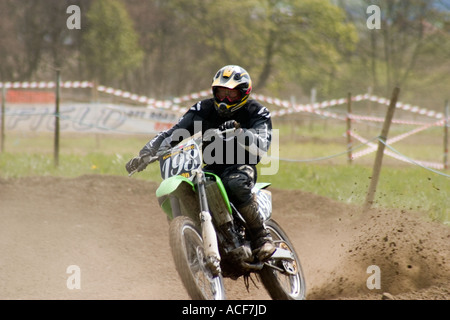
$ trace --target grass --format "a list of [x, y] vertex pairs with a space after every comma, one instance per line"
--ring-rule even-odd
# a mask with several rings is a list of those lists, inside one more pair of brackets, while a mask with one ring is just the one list
[[[346, 155], [341, 153], [345, 150], [346, 138], [341, 134], [346, 130], [342, 127], [333, 126], [328, 128], [324, 126], [306, 127], [292, 129], [286, 125], [280, 124], [280, 138], [279, 157], [305, 160], [297, 162], [280, 161], [277, 175], [260, 175], [259, 181], [271, 182], [274, 188], [289, 189], [299, 189], [348, 203], [363, 204], [370, 181], [374, 154], [357, 160], [351, 165], [347, 164]], [[149, 138], [144, 136], [112, 136], [93, 134], [74, 135], [64, 133], [61, 138], [59, 160], [59, 166], [55, 166], [53, 155], [53, 139], [51, 134], [37, 134], [9, 133], [6, 138], [5, 151], [0, 154], [0, 178], [11, 178], [47, 175], [65, 177], [74, 177], [87, 174], [127, 175], [124, 166], [127, 160], [136, 155]], [[377, 191], [374, 206], [426, 212], [431, 219], [450, 224], [450, 178], [411, 164], [385, 157]], [[413, 159], [436, 161], [442, 154], [438, 133], [434, 130], [428, 137], [424, 135], [416, 139], [421, 143], [415, 144], [410, 142], [399, 145], [397, 148]], [[161, 181], [158, 164], [153, 164], [134, 178]], [[333, 155], [342, 154], [320, 161], [311, 159]], [[449, 171], [442, 172], [448, 175]]]
[[[382, 169], [374, 202], [374, 207], [397, 208], [404, 210], [425, 211], [432, 220], [450, 223], [450, 212], [449, 203], [450, 195], [449, 178], [443, 177], [419, 167], [412, 166], [408, 167], [386, 167]], [[281, 163], [279, 174], [269, 176], [260, 176], [259, 180], [270, 182], [277, 188], [286, 189], [300, 189], [347, 203], [363, 205], [371, 179], [372, 167], [357, 165], [329, 165], [289, 163]]]
[[[75, 177], [87, 174], [98, 174], [119, 175], [126, 176], [125, 163], [134, 155], [128, 154], [108, 154], [93, 152], [85, 155], [73, 154], [61, 154], [59, 157], [59, 165], [55, 166], [54, 156], [50, 154], [43, 154], [35, 153], [31, 154], [19, 153], [4, 153], [0, 155], [0, 176], [4, 178], [16, 178], [30, 176], [46, 176]], [[145, 175], [147, 179], [157, 180], [159, 176], [159, 166], [152, 166], [139, 176]]]

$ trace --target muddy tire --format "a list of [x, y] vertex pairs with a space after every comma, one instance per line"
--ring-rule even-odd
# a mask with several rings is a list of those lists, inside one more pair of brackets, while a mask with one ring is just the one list
[[[303, 300], [306, 296], [306, 286], [302, 268], [297, 254], [292, 243], [289, 239], [287, 235], [279, 225], [273, 220], [269, 220], [264, 223], [271, 234], [276, 246], [291, 251], [295, 258], [293, 262], [268, 260], [268, 263], [273, 265], [278, 268], [276, 269], [266, 265], [260, 272], [261, 281], [269, 294], [274, 300]], [[278, 270], [286, 270], [283, 272]]]
[[197, 226], [190, 217], [180, 216], [172, 220], [169, 227], [169, 237], [172, 254], [177, 271], [190, 297], [195, 300], [225, 300], [225, 292], [223, 283], [223, 279], [221, 275], [214, 277], [205, 265], [205, 258], [202, 238]]

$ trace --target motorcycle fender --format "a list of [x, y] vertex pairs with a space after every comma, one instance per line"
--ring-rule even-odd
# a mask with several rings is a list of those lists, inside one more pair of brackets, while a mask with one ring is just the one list
[[231, 216], [232, 211], [229, 199], [226, 191], [222, 181], [219, 176], [210, 172], [205, 172], [205, 175], [210, 176], [212, 176], [216, 182], [218, 188], [222, 196], [227, 207], [228, 211], [230, 214]]
[[267, 187], [271, 185], [271, 183], [263, 182], [258, 182], [256, 183], [255, 184], [254, 189], [258, 190], [267, 188]]
[[270, 191], [265, 189], [266, 188], [271, 184], [269, 183], [256, 183], [255, 186], [252, 191], [256, 194], [257, 201], [260, 214], [262, 215], [265, 221], [270, 219], [272, 214], [272, 195]]
[[171, 206], [170, 196], [176, 193], [176, 192], [180, 187], [182, 185], [188, 185], [195, 193], [195, 187], [193, 182], [187, 178], [180, 175], [176, 175], [178, 176], [173, 176], [167, 179], [162, 181], [162, 182], [156, 191], [156, 196], [160, 205], [164, 212], [168, 215], [169, 219], [173, 219], [172, 204]]

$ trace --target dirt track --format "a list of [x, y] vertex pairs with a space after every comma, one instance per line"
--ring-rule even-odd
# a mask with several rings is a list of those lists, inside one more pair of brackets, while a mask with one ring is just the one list
[[[156, 184], [126, 177], [89, 175], [76, 178], [39, 177], [5, 180], [0, 179], [0, 299], [189, 299], [178, 278], [171, 258], [167, 234], [168, 223], [155, 198]], [[381, 299], [382, 293], [388, 292], [396, 299], [450, 299], [450, 228], [437, 223], [427, 222], [417, 214], [410, 212], [373, 210], [362, 215], [357, 208], [300, 191], [283, 192], [272, 189], [274, 196], [274, 219], [280, 223], [293, 241], [302, 261], [308, 288], [308, 299]], [[270, 299], [262, 285], [255, 279], [258, 287], [251, 285], [248, 293], [241, 278], [236, 281], [226, 280], [227, 295], [228, 299]], [[68, 290], [66, 283], [69, 275], [66, 270], [69, 265], [78, 265], [81, 271], [81, 289]], [[371, 265], [377, 265], [381, 271], [381, 289], [369, 290], [365, 284], [369, 276], [366, 269]]]

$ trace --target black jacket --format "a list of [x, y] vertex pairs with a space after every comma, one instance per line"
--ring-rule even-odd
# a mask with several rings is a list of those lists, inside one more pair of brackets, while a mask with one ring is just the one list
[[[191, 135], [201, 130], [203, 134], [210, 129], [215, 129], [228, 120], [234, 120], [239, 123], [242, 129], [241, 133], [233, 139], [227, 141], [222, 138], [223, 149], [213, 147], [220, 145], [216, 143], [209, 151], [222, 153], [220, 154], [214, 154], [210, 157], [213, 163], [204, 159], [206, 164], [222, 165], [247, 164], [256, 165], [264, 154], [269, 149], [272, 136], [272, 125], [270, 113], [268, 109], [255, 100], [250, 100], [228, 118], [221, 117], [215, 110], [213, 98], [200, 101], [191, 107], [179, 120], [171, 129], [161, 132], [146, 144], [140, 152], [141, 156], [147, 154], [155, 155], [160, 147], [174, 146], [183, 139], [175, 139], [179, 135], [176, 130], [186, 129]], [[209, 144], [204, 144], [203, 150], [207, 149]], [[234, 154], [229, 150], [234, 149]], [[241, 155], [245, 154], [245, 158]]]

